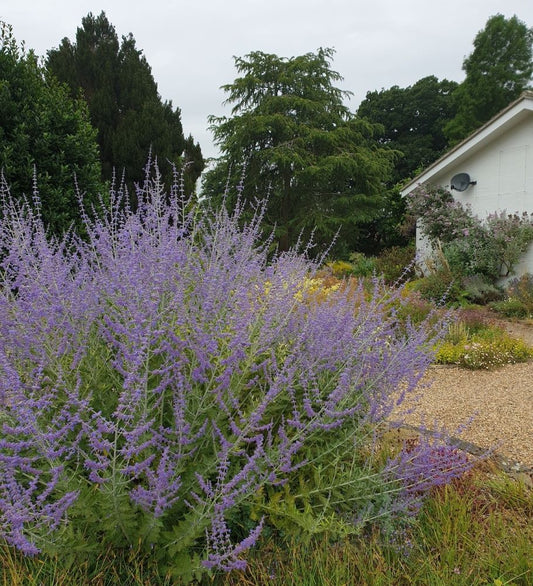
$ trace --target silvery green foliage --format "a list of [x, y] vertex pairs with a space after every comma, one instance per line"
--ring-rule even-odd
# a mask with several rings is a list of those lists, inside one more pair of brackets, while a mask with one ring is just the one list
[[[304, 284], [317, 268], [302, 256], [290, 251], [268, 260], [268, 243], [259, 242], [260, 208], [250, 223], [240, 227], [238, 208], [232, 216], [224, 211], [200, 214], [193, 202], [184, 199], [178, 185], [166, 194], [156, 174], [137, 192], [138, 210], [132, 213], [123, 190], [111, 190], [110, 205], [92, 219], [84, 213], [86, 239], [71, 234], [60, 241], [48, 238], [36, 209], [13, 203], [6, 185], [2, 185], [0, 319], [0, 535], [12, 545], [31, 555], [64, 535], [92, 535], [103, 543], [143, 543], [167, 559], [200, 550], [204, 566], [227, 570], [244, 567], [244, 552], [257, 540], [262, 523], [235, 539], [229, 520], [264, 486], [282, 485], [306, 464], [303, 452], [319, 435], [333, 453], [339, 429], [353, 433], [353, 451], [359, 429], [375, 428], [388, 417], [395, 402], [414, 389], [432, 358], [428, 327], [398, 324], [395, 308], [403, 302], [400, 291], [385, 291], [377, 281], [373, 293], [333, 291], [323, 303], [306, 294]], [[408, 477], [407, 457], [402, 459], [401, 481]], [[359, 506], [363, 509], [373, 496], [368, 495]], [[88, 519], [93, 508], [98, 519]], [[427, 461], [417, 452], [417, 462]]]

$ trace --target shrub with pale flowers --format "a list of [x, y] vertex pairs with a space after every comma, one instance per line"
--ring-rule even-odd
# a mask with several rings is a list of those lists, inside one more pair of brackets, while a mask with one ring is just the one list
[[514, 268], [533, 240], [533, 221], [527, 213], [516, 213], [510, 214], [505, 211], [495, 212], [483, 220], [476, 216], [469, 205], [464, 205], [455, 199], [450, 192], [444, 189], [430, 186], [420, 186], [407, 196], [407, 212], [419, 220], [424, 233], [434, 245], [439, 244], [452, 271], [458, 276], [481, 275], [490, 282], [496, 282], [500, 277], [512, 274]]

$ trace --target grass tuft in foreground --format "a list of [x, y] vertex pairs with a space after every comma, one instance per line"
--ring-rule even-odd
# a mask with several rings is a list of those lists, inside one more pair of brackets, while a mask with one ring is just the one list
[[487, 585], [531, 585], [533, 581], [533, 489], [524, 482], [513, 478], [484, 464], [485, 470], [478, 469], [447, 486], [436, 489], [425, 503], [419, 517], [401, 531], [385, 536], [376, 530], [341, 542], [330, 542], [326, 535], [309, 543], [287, 543], [280, 537], [264, 542], [249, 561], [249, 567], [243, 575], [232, 574], [219, 582], [225, 586], [256, 585], [275, 585], [338, 586], [351, 584], [364, 585], [443, 585], [466, 586]]

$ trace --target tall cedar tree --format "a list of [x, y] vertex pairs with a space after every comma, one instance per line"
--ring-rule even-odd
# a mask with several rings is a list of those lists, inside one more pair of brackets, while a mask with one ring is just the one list
[[501, 13], [489, 18], [484, 29], [477, 34], [474, 41], [474, 51], [463, 61], [463, 69], [466, 75], [465, 79], [456, 90], [454, 97], [457, 104], [457, 114], [445, 128], [445, 132], [451, 143], [456, 143], [478, 128], [514, 100], [530, 86], [533, 72], [532, 52], [533, 48], [533, 30], [515, 16], [507, 20]]
[[[268, 197], [264, 226], [274, 232], [280, 250], [285, 250], [296, 243], [300, 234], [307, 236], [314, 231], [314, 240], [319, 244], [329, 244], [340, 227], [336, 253], [341, 254], [359, 247], [362, 234], [362, 227], [382, 212], [384, 185], [389, 178], [396, 154], [376, 142], [376, 126], [352, 115], [342, 101], [348, 93], [339, 89], [333, 84], [343, 79], [330, 66], [334, 50], [319, 48], [318, 52], [290, 58], [285, 58], [257, 51], [235, 60], [236, 70], [243, 75], [222, 88], [228, 95], [226, 102], [233, 105], [230, 117], [210, 117], [211, 129], [222, 153], [214, 168], [206, 174], [203, 192], [210, 199], [220, 203], [225, 184], [237, 185], [243, 176], [243, 197], [251, 201]], [[233, 205], [232, 196], [226, 195], [226, 203]]]
[[100, 181], [101, 172], [96, 133], [90, 123], [85, 101], [71, 98], [67, 88], [60, 84], [41, 67], [35, 54], [19, 48], [8, 24], [0, 22], [0, 167], [13, 197], [31, 199], [34, 188], [38, 189], [43, 220], [53, 234], [60, 234], [72, 226], [80, 223], [78, 195], [83, 196], [84, 204], [89, 208], [105, 190]]
[[49, 70], [69, 86], [73, 95], [79, 96], [81, 92], [88, 104], [92, 122], [97, 129], [102, 161], [103, 177], [109, 179], [115, 169], [120, 175], [123, 171], [128, 183], [141, 182], [144, 178], [143, 170], [150, 152], [156, 157], [165, 182], [171, 183], [172, 163], [179, 169], [186, 163], [185, 171], [186, 189], [191, 193], [204, 167], [200, 146], [191, 137], [184, 137], [179, 108], [174, 109], [170, 101], [162, 102], [148, 62], [139, 50], [131, 33], [119, 40], [115, 30], [103, 11], [97, 18], [90, 13], [82, 21], [82, 27], [77, 29], [75, 43], [64, 37], [58, 49], [49, 50], [46, 64]]

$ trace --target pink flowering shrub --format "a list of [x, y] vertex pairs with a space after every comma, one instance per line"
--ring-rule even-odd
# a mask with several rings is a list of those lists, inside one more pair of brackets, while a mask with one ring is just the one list
[[[6, 184], [1, 186], [0, 253], [0, 538], [30, 555], [42, 550], [96, 552], [103, 547], [142, 547], [156, 558], [162, 570], [189, 579], [210, 568], [226, 570], [244, 567], [246, 550], [254, 544], [267, 518], [245, 522], [249, 505], [262, 487], [283, 486], [307, 469], [321, 469], [336, 459], [347, 465], [330, 478], [360, 524], [372, 517], [371, 508], [380, 492], [383, 511], [401, 508], [402, 491], [389, 483], [390, 465], [382, 477], [378, 469], [368, 493], [354, 465], [365, 466], [363, 455], [397, 400], [416, 386], [432, 358], [434, 324], [398, 324], [397, 313], [403, 298], [400, 291], [386, 291], [377, 280], [372, 294], [331, 288], [324, 303], [302, 295], [302, 284], [314, 277], [316, 266], [293, 251], [268, 259], [269, 244], [259, 240], [261, 212], [243, 226], [238, 212], [213, 212], [185, 199], [178, 185], [165, 192], [156, 175], [137, 192], [138, 211], [132, 212], [122, 189], [111, 190], [110, 204], [92, 217], [84, 213], [85, 238], [70, 234], [61, 239], [48, 238], [36, 208], [12, 202]], [[433, 471], [417, 465], [417, 478], [433, 478]]]
[[468, 205], [463, 206], [459, 201], [455, 200], [450, 192], [441, 188], [421, 186], [407, 196], [407, 205], [408, 213], [419, 220], [424, 233], [434, 245], [439, 243], [448, 264], [457, 277], [479, 275], [491, 282], [495, 282], [502, 276], [510, 275], [519, 260], [533, 240], [533, 222], [527, 213], [520, 214], [509, 214], [505, 211], [495, 212], [483, 220], [475, 216]]

